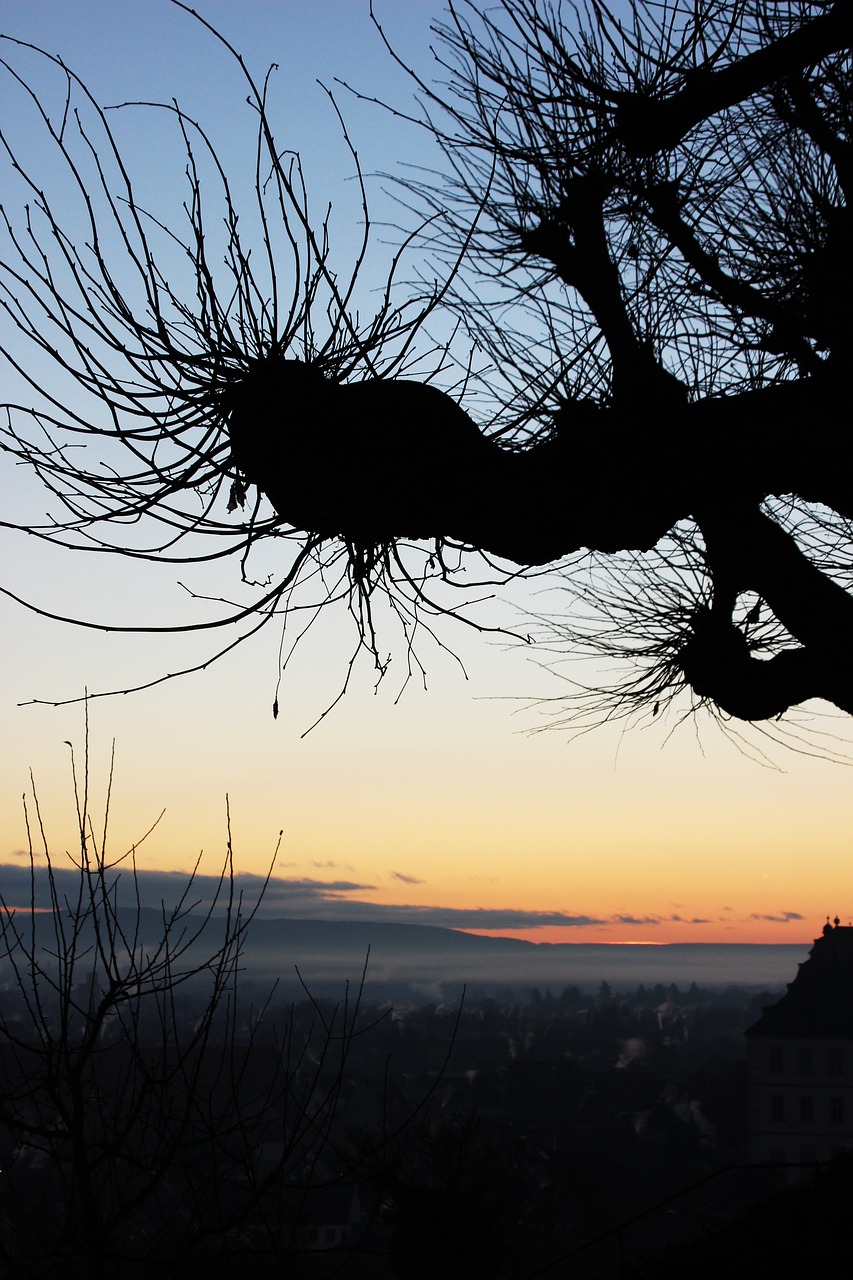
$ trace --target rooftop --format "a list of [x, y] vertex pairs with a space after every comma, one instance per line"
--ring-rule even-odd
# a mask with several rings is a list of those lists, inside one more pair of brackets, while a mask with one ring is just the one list
[[800, 965], [796, 977], [788, 986], [787, 992], [776, 1004], [764, 1007], [760, 1020], [746, 1031], [747, 1036], [778, 1037], [813, 1037], [843, 1039], [853, 1039], [853, 926], [841, 926], [837, 916], [833, 924], [827, 921], [820, 938], [816, 939], [807, 960]]

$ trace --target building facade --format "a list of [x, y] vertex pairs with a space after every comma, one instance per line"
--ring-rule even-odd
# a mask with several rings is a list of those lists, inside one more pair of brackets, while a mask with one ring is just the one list
[[828, 922], [786, 993], [775, 1005], [764, 1007], [760, 1020], [747, 1031], [748, 1055], [750, 1158], [756, 1162], [777, 1164], [823, 1162], [853, 1147], [853, 926], [841, 927], [837, 916], [833, 925]]

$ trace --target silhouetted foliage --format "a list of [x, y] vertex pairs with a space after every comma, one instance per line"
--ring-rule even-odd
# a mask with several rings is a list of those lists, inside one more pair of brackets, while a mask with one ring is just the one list
[[[397, 255], [375, 317], [361, 322], [353, 302], [369, 233], [345, 285], [329, 267], [328, 224], [312, 220], [298, 160], [277, 148], [266, 108], [266, 87], [244, 70], [258, 123], [254, 219], [260, 250], [251, 255], [236, 200], [207, 133], [176, 106], [169, 107], [185, 145], [189, 186], [184, 231], [165, 226], [139, 205], [107, 116], [56, 58], [69, 97], [56, 114], [32, 100], [47, 139], [67, 168], [63, 202], [81, 205], [86, 245], [5, 134], [2, 141], [32, 201], [25, 218], [7, 213], [3, 305], [14, 326], [65, 370], [104, 412], [97, 423], [60, 404], [11, 406], [3, 446], [37, 470], [66, 513], [34, 531], [53, 541], [96, 544], [160, 560], [208, 556], [198, 535], [215, 535], [241, 563], [265, 540], [289, 549], [285, 567], [253, 600], [206, 626], [237, 625], [243, 639], [277, 614], [344, 600], [381, 675], [386, 665], [374, 604], [383, 592], [402, 628], [408, 653], [441, 612], [467, 616], [445, 589], [470, 578], [469, 553], [479, 553], [489, 580], [552, 568], [564, 578], [566, 608], [530, 632], [547, 650], [620, 659], [557, 705], [556, 722], [581, 727], [617, 716], [656, 717], [681, 693], [729, 718], [765, 722], [814, 697], [853, 713], [849, 425], [851, 314], [851, 7], [840, 0], [677, 0], [624, 6], [508, 0], [494, 7], [455, 3], [436, 30], [439, 85], [413, 71], [422, 126], [446, 158], [440, 170], [411, 169], [398, 189], [414, 224], [399, 251], [422, 245], [421, 278], [443, 281], [396, 298]], [[424, 323], [439, 307], [455, 316], [471, 352], [454, 335], [442, 350], [426, 345]], [[190, 271], [187, 293], [171, 285], [158, 255], [178, 249]], [[122, 531], [129, 520], [162, 530], [158, 540], [130, 548]], [[222, 215], [215, 252], [207, 238], [211, 201]]]

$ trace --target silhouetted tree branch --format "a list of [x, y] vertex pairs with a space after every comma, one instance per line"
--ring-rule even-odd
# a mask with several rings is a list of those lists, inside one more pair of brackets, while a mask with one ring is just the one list
[[[615, 633], [641, 676], [601, 689], [597, 718], [665, 706], [682, 691], [732, 717], [766, 721], [813, 697], [853, 711], [847, 657], [853, 638], [849, 521], [853, 515], [848, 418], [853, 270], [850, 8], [839, 1], [632, 3], [628, 12], [531, 0], [507, 0], [493, 8], [451, 2], [434, 51], [441, 85], [411, 72], [420, 100], [420, 123], [445, 158], [439, 170], [412, 169], [397, 190], [414, 225], [399, 253], [420, 245], [425, 266], [410, 302], [392, 301], [399, 254], [375, 318], [364, 325], [351, 309], [370, 231], [364, 197], [365, 242], [345, 286], [331, 270], [328, 223], [313, 224], [298, 160], [276, 149], [267, 112], [267, 93], [217, 32], [245, 75], [258, 122], [255, 202], [264, 268], [252, 264], [229, 181], [203, 128], [171, 105], [188, 163], [187, 229], [179, 235], [139, 206], [107, 116], [56, 58], [69, 97], [57, 120], [7, 65], [65, 164], [89, 229], [83, 251], [4, 135], [4, 145], [31, 195], [23, 225], [4, 213], [10, 255], [2, 277], [6, 315], [107, 410], [103, 427], [53, 407], [11, 406], [4, 446], [35, 469], [69, 514], [38, 535], [105, 546], [105, 526], [158, 523], [166, 531], [157, 545], [118, 551], [161, 559], [200, 533], [226, 538], [225, 552], [245, 559], [260, 541], [276, 538], [292, 547], [287, 571], [252, 604], [205, 625], [265, 622], [279, 611], [298, 611], [302, 583], [317, 586], [308, 614], [325, 601], [345, 600], [381, 673], [385, 667], [373, 609], [378, 587], [402, 626], [407, 646], [443, 612], [462, 612], [446, 593], [472, 550], [486, 559], [485, 579], [555, 567], [599, 618], [580, 633], [568, 614], [561, 641], [611, 655]], [[439, 307], [454, 314], [477, 357], [464, 363], [454, 337], [442, 350], [423, 346], [426, 321]], [[206, 206], [216, 187], [224, 217], [225, 284], [211, 265]], [[82, 466], [70, 441], [118, 443], [131, 468]], [[186, 258], [194, 288], [180, 295], [157, 264], [166, 243]], [[126, 258], [120, 283], [104, 246], [117, 239]], [[589, 559], [613, 568], [597, 598]], [[453, 367], [461, 370], [456, 388], [437, 385]], [[659, 603], [653, 620], [635, 593]], [[75, 159], [81, 143], [95, 171]]]
[[[507, 382], [508, 424], [527, 434], [524, 467], [530, 477], [541, 458], [539, 548], [530, 549], [537, 522], [523, 518], [516, 531], [504, 507], [502, 554], [523, 562], [590, 550], [596, 561], [619, 554], [602, 595], [580, 565], [566, 569], [568, 589], [598, 613], [597, 622], [558, 623], [566, 644], [609, 655], [619, 632], [621, 652], [648, 674], [600, 691], [599, 716], [659, 709], [686, 684], [698, 700], [742, 719], [767, 720], [814, 696], [851, 710], [845, 650], [851, 641], [847, 397], [851, 330], [847, 300], [851, 287], [849, 10], [833, 4], [632, 6], [629, 16], [590, 4], [577, 21], [568, 6], [508, 0], [486, 14], [475, 4], [451, 5], [436, 55], [447, 80], [442, 93], [419, 78], [426, 127], [444, 148], [447, 170], [412, 176], [406, 187], [416, 205], [436, 210], [453, 195], [443, 251], [457, 244], [473, 208], [488, 192], [465, 265], [454, 282], [452, 303]], [[549, 546], [545, 521], [564, 535]], [[747, 624], [755, 609], [764, 615], [761, 629]]]

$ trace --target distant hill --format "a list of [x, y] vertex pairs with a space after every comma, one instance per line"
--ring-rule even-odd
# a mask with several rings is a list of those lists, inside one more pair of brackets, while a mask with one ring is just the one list
[[[678, 944], [645, 947], [591, 943], [540, 944], [514, 939], [485, 937], [433, 925], [257, 917], [250, 926], [243, 953], [243, 972], [249, 981], [298, 988], [301, 980], [313, 992], [324, 993], [360, 979], [368, 957], [368, 983], [422, 997], [451, 998], [466, 984], [488, 994], [522, 993], [535, 987], [556, 992], [571, 984], [593, 993], [604, 980], [617, 990], [658, 983], [720, 988], [728, 986], [779, 989], [792, 980], [809, 949], [804, 945]], [[160, 910], [142, 907], [137, 934], [138, 945], [152, 949], [162, 938], [163, 922]], [[215, 949], [221, 933], [221, 916], [211, 921], [192, 959]], [[38, 916], [36, 932], [42, 946], [53, 948], [49, 916]], [[119, 913], [129, 939], [134, 931], [135, 912]], [[190, 934], [196, 917], [187, 916], [184, 929]], [[82, 937], [81, 944], [89, 947], [95, 939]]]
[[809, 948], [803, 945], [683, 944], [645, 947], [591, 943], [540, 944], [516, 939], [487, 937], [435, 926], [326, 920], [258, 919], [252, 925], [246, 948], [247, 971], [256, 977], [264, 972], [284, 980], [297, 964], [304, 978], [325, 981], [332, 977], [357, 978], [369, 953], [368, 980], [442, 987], [466, 984], [498, 990], [541, 988], [558, 992], [571, 983], [594, 992], [604, 980], [617, 989], [659, 983], [696, 984], [718, 988], [728, 986], [780, 989], [794, 977]]

